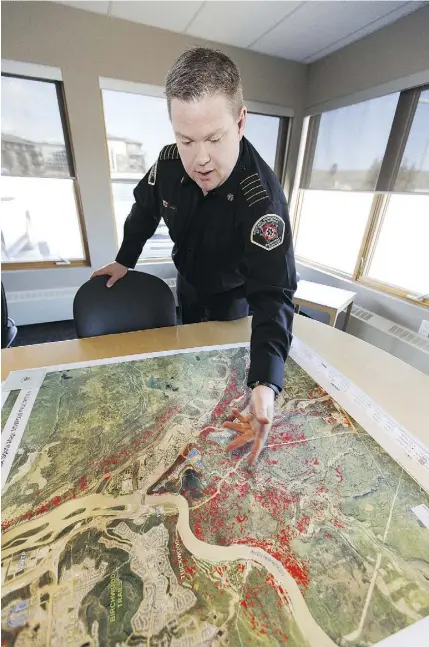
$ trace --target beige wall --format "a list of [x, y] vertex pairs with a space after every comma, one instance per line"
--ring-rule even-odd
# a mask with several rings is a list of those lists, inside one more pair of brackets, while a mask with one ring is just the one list
[[[92, 266], [97, 267], [112, 260], [116, 253], [116, 245], [105, 142], [105, 135], [98, 76], [163, 86], [166, 74], [174, 59], [191, 44], [204, 44], [197, 39], [48, 2], [2, 2], [2, 58], [59, 67], [62, 71], [77, 171], [87, 231]], [[216, 46], [234, 59], [241, 70], [246, 99], [292, 108], [296, 111], [288, 166], [286, 190], [290, 184], [294, 171], [303, 113], [306, 72], [304, 65], [217, 44]], [[63, 269], [8, 272], [2, 273], [6, 290], [26, 290], [79, 285], [87, 279], [90, 272], [85, 268], [61, 268]], [[157, 271], [173, 277], [174, 271], [171, 264], [169, 268], [157, 266]]]
[[308, 83], [306, 93], [306, 106], [315, 111], [343, 103], [345, 104], [366, 98], [429, 82], [429, 6], [425, 6], [392, 24], [310, 65], [308, 69]]

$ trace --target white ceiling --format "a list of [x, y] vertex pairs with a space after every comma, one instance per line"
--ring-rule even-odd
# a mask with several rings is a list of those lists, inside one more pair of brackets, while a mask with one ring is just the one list
[[244, 0], [194, 1], [186, 0], [90, 1], [86, 0], [61, 2], [77, 8], [193, 36], [203, 39], [248, 49], [286, 59], [310, 63], [399, 19], [429, 2], [394, 0], [339, 0], [335, 1], [317, 0], [296, 2], [287, 0]]

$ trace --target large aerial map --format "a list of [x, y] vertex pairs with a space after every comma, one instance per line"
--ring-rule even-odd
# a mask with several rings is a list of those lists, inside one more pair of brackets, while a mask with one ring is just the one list
[[[429, 503], [427, 493], [291, 357], [286, 364], [285, 389], [276, 402], [276, 415], [267, 445], [255, 468], [248, 469], [246, 449], [224, 452], [234, 433], [222, 427], [234, 406], [244, 411], [247, 405], [246, 374], [250, 353], [245, 345], [171, 354], [47, 372], [38, 390], [2, 494], [2, 646], [145, 647], [275, 647], [368, 647], [429, 616], [429, 531], [411, 509]], [[22, 395], [12, 389], [4, 402], [2, 426], [4, 435], [19, 425], [13, 419]]]

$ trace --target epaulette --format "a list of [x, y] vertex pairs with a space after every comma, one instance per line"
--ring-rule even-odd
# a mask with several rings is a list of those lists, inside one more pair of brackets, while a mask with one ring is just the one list
[[252, 173], [240, 182], [240, 187], [247, 202], [250, 207], [258, 202], [269, 198], [268, 194], [266, 190], [262, 185], [258, 173]]
[[159, 160], [169, 160], [180, 159], [177, 144], [166, 145], [162, 150], [159, 156]]

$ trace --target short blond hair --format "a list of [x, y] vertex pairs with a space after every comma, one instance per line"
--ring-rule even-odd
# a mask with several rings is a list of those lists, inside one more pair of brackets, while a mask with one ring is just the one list
[[169, 114], [171, 118], [171, 103], [174, 98], [184, 102], [196, 101], [208, 96], [223, 94], [230, 102], [233, 114], [238, 117], [243, 107], [243, 92], [240, 74], [236, 65], [228, 56], [217, 50], [201, 47], [195, 47], [183, 53], [176, 61], [168, 73], [166, 81], [166, 94]]

